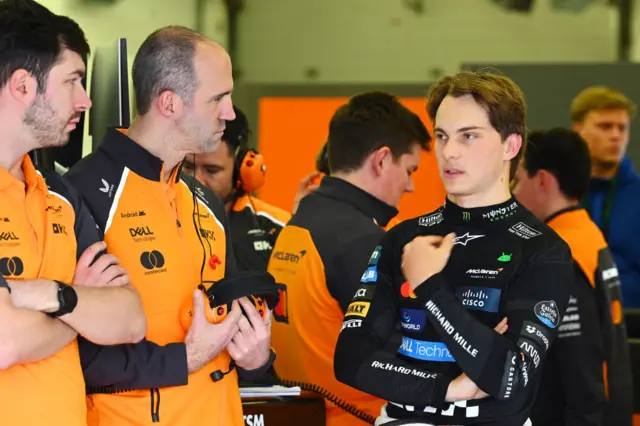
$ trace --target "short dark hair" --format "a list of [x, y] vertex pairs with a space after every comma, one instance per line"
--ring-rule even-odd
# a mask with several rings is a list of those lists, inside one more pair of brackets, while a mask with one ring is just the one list
[[431, 136], [418, 116], [400, 103], [396, 97], [386, 92], [375, 91], [365, 93], [352, 97], [348, 103], [338, 108], [331, 119], [329, 126], [328, 147], [328, 154], [331, 173], [354, 171], [361, 167], [365, 159], [373, 152], [385, 146], [389, 147], [395, 159], [411, 151], [413, 145], [417, 143], [424, 149], [428, 150]]
[[169, 90], [181, 97], [187, 105], [191, 103], [199, 83], [194, 61], [197, 43], [208, 41], [207, 37], [198, 32], [182, 26], [168, 26], [159, 29], [150, 34], [144, 41], [136, 54], [132, 68], [132, 81], [138, 113], [143, 115], [149, 112], [153, 100], [164, 91]]
[[529, 176], [533, 176], [540, 170], [545, 170], [552, 174], [557, 180], [561, 191], [566, 197], [577, 200], [581, 199], [588, 191], [591, 172], [591, 159], [587, 144], [579, 134], [566, 128], [556, 128], [546, 131], [535, 131], [530, 134], [528, 148], [523, 161], [523, 166]]
[[511, 134], [521, 135], [522, 139], [522, 146], [519, 152], [511, 161], [510, 174], [510, 180], [514, 178], [521, 158], [526, 150], [526, 105], [523, 92], [513, 80], [505, 76], [484, 72], [463, 71], [453, 76], [446, 76], [431, 88], [428, 95], [427, 112], [431, 120], [434, 121], [439, 107], [446, 96], [459, 97], [470, 95], [486, 110], [490, 123], [501, 136], [504, 141]]
[[32, 0], [1, 0], [0, 5], [0, 89], [4, 88], [15, 71], [23, 69], [30, 73], [37, 81], [39, 94], [46, 90], [47, 79], [50, 71], [60, 60], [63, 49], [68, 49], [84, 57], [89, 54], [90, 49], [83, 31], [76, 22], [65, 16], [56, 15], [43, 6]]
[[226, 143], [229, 149], [229, 153], [232, 157], [238, 148], [245, 149], [248, 147], [249, 137], [251, 133], [247, 117], [246, 116], [241, 109], [234, 105], [233, 107], [236, 118], [231, 121], [226, 121], [225, 129], [221, 140]]

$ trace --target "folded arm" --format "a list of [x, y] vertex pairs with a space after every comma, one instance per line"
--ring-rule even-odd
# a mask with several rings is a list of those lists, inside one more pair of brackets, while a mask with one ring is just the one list
[[527, 386], [531, 378], [540, 373], [544, 359], [557, 333], [556, 329], [568, 304], [573, 273], [570, 250], [565, 245], [558, 245], [536, 256], [535, 260], [526, 265], [511, 284], [505, 297], [503, 315], [508, 318], [508, 332], [502, 336], [478, 320], [465, 309], [455, 295], [450, 284], [443, 274], [437, 274], [428, 279], [413, 291], [424, 304], [427, 317], [446, 345], [458, 365], [477, 386], [495, 399], [508, 400], [517, 392], [534, 392], [533, 386]]
[[[144, 337], [146, 323], [138, 294], [131, 286], [92, 287], [79, 285], [73, 287], [76, 292], [78, 300], [76, 307], [71, 313], [60, 316], [58, 319], [72, 328], [79, 334], [91, 341], [100, 344], [114, 344], [138, 342]], [[56, 312], [60, 306], [58, 298], [58, 285], [55, 281], [42, 279], [33, 280], [8, 281], [12, 291], [11, 295], [14, 305], [21, 308], [47, 313]]]
[[334, 366], [336, 378], [341, 382], [375, 396], [404, 405], [442, 407], [452, 378], [446, 375], [432, 372], [415, 366], [384, 350], [386, 344], [394, 330], [398, 319], [398, 291], [394, 291], [392, 276], [394, 258], [392, 241], [386, 236], [381, 247], [376, 249], [371, 257], [370, 264], [362, 277], [360, 286], [347, 309], [342, 328], [335, 351]]
[[140, 343], [105, 346], [100, 346], [80, 337], [79, 342], [80, 357], [86, 384], [89, 393], [104, 392], [105, 390], [158, 388], [174, 386], [182, 386], [188, 384], [188, 377], [186, 347], [184, 343], [172, 343], [162, 346], [144, 339]]
[[12, 303], [8, 289], [9, 287], [0, 275], [0, 370], [6, 369], [14, 365], [40, 361], [49, 357], [59, 351], [76, 338], [76, 331], [57, 319], [53, 319], [40, 312], [17, 308]]

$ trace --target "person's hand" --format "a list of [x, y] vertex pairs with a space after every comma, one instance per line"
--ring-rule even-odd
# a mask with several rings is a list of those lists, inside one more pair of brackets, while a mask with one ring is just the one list
[[[461, 400], [481, 399], [490, 396], [483, 391], [464, 373], [463, 373], [452, 381], [449, 386], [445, 399], [448, 402], [453, 402]], [[508, 329], [507, 319], [506, 317], [498, 323], [494, 329], [495, 332], [501, 335], [505, 333]]]
[[319, 187], [319, 183], [313, 183], [315, 179], [319, 177], [322, 173], [316, 171], [305, 176], [301, 181], [299, 185], [298, 190], [294, 199], [292, 213], [296, 212], [300, 202], [305, 196], [314, 191]]
[[77, 285], [93, 287], [117, 286], [124, 286], [130, 284], [130, 279], [125, 269], [119, 265], [119, 261], [113, 254], [104, 254], [92, 263], [99, 253], [106, 249], [106, 243], [102, 241], [93, 244], [85, 250], [78, 260], [73, 281], [73, 285]]
[[417, 237], [405, 245], [403, 249], [401, 269], [405, 278], [409, 283], [412, 290], [414, 290], [427, 279], [443, 270], [448, 260], [453, 247], [454, 233], [450, 233], [444, 237], [434, 235]]
[[248, 318], [242, 316], [238, 322], [239, 331], [235, 335], [232, 340], [227, 346], [229, 354], [239, 367], [245, 370], [254, 370], [260, 368], [269, 360], [270, 354], [271, 332], [271, 312], [267, 307], [264, 321], [253, 304], [246, 298], [241, 298], [240, 302]]
[[218, 324], [212, 324], [206, 319], [205, 309], [210, 309], [201, 290], [195, 290], [193, 298], [193, 317], [185, 339], [188, 369], [190, 374], [201, 369], [224, 350], [238, 330], [238, 321], [242, 317], [242, 313], [237, 301], [232, 302], [232, 308], [225, 319]]

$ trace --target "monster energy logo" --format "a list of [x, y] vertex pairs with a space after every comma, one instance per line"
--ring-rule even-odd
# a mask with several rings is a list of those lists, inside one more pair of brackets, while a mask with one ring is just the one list
[[463, 220], [468, 221], [472, 218], [471, 217], [470, 212], [466, 212], [466, 211], [462, 213], [462, 216]]

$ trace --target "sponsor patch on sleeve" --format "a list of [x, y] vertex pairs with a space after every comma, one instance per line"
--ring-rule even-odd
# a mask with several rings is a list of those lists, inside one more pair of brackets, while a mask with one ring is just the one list
[[377, 246], [374, 250], [369, 260], [369, 266], [376, 266], [378, 263], [382, 249], [382, 246]]
[[529, 339], [520, 338], [517, 343], [517, 345], [520, 349], [533, 363], [536, 369], [540, 364], [541, 358], [537, 348], [533, 343], [534, 342], [527, 340]]
[[370, 302], [352, 302], [348, 307], [345, 316], [353, 316], [366, 317], [368, 313], [370, 306]]
[[542, 301], [537, 303], [534, 307], [534, 312], [537, 318], [543, 323], [550, 328], [554, 329], [559, 325], [560, 315], [555, 301], [551, 300], [552, 301]]
[[367, 285], [359, 288], [358, 289], [355, 294], [352, 300], [357, 301], [370, 301], [372, 300], [375, 293], [376, 286], [372, 285]]
[[358, 319], [351, 319], [349, 320], [345, 320], [342, 324], [341, 331], [348, 328], [360, 328], [362, 323], [362, 320]]
[[361, 281], [362, 283], [366, 283], [373, 282], [377, 281], [377, 268], [372, 266], [367, 268], [362, 276]]
[[521, 336], [538, 343], [541, 348], [544, 347], [545, 351], [549, 349], [550, 344], [548, 335], [545, 329], [539, 325], [533, 322], [529, 321], [524, 321], [520, 334]]

